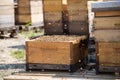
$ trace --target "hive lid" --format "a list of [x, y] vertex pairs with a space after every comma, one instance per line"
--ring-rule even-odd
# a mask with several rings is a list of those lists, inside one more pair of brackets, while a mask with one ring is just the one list
[[95, 12], [108, 11], [119, 11], [120, 9], [120, 1], [110, 1], [108, 2], [96, 2], [92, 3], [92, 11]]

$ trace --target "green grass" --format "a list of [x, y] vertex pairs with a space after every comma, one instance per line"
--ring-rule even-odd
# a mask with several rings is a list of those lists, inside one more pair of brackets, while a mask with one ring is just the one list
[[26, 31], [22, 31], [21, 34], [24, 35], [24, 36], [29, 38], [39, 36], [44, 35], [44, 30], [40, 30], [40, 31], [36, 33], [32, 30], [31, 31], [27, 31], [26, 33]]
[[17, 59], [24, 59], [25, 55], [25, 51], [23, 50], [15, 50], [17, 51], [12, 51], [11, 54], [11, 56]]

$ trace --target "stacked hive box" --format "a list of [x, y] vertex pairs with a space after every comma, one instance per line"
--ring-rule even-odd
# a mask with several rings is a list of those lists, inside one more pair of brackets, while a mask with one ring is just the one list
[[16, 16], [18, 20], [17, 19], [18, 23], [19, 24], [26, 24], [27, 22], [31, 22], [31, 18], [30, 7], [30, 0], [18, 0], [18, 16]]
[[62, 36], [43, 36], [34, 40], [30, 41], [28, 41], [26, 42], [27, 58], [27, 69], [29, 70], [40, 69], [44, 70], [48, 69], [51, 70], [49, 69], [56, 70], [65, 70], [74, 71], [79, 68], [80, 64], [80, 62], [82, 62], [87, 55], [85, 51], [86, 47], [84, 46], [85, 44], [80, 41], [82, 41], [86, 40], [87, 37], [85, 36], [64, 36], [60, 35]]
[[120, 72], [120, 2], [100, 2], [98, 3], [93, 3], [92, 7], [94, 12], [95, 12], [94, 27], [95, 30], [94, 33], [96, 40], [96, 46], [97, 52], [96, 50], [97, 54], [96, 56], [97, 58], [97, 67], [98, 65], [97, 69], [98, 73], [100, 70], [100, 72], [104, 71], [102, 72]]
[[6, 30], [11, 28], [15, 25], [14, 14], [14, 7], [13, 0], [0, 0], [0, 30], [4, 30], [5, 29]]
[[68, 2], [68, 9], [67, 7], [68, 11], [69, 17], [68, 15], [69, 21], [69, 34], [81, 35], [85, 35], [89, 33], [88, 28], [88, 22], [87, 24], [88, 20], [88, 13], [87, 4], [87, 0], [67, 0]]
[[62, 23], [62, 0], [43, 0], [44, 8], [44, 24], [45, 28], [44, 26], [45, 30], [45, 33], [48, 34], [63, 34]]
[[31, 19], [32, 25], [37, 25], [35, 26], [39, 25], [37, 26], [43, 26], [43, 4], [42, 0], [30, 0], [30, 4], [31, 14]]
[[38, 25], [39, 26], [43, 25], [43, 11], [42, 4], [42, 0], [18, 0], [18, 8], [16, 14], [16, 20], [17, 22], [15, 23], [20, 24], [25, 24], [29, 22], [33, 24], [31, 25], [36, 25], [34, 26]]

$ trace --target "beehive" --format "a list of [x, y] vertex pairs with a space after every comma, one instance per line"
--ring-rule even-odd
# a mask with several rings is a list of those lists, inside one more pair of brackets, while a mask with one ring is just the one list
[[[85, 43], [81, 43], [81, 40], [84, 40], [88, 37], [84, 36], [78, 36], [80, 37], [72, 36], [45, 36], [41, 37], [35, 40], [29, 41], [26, 42], [27, 58], [27, 64], [28, 64], [27, 68], [32, 70], [33, 69], [44, 69], [61, 70], [74, 70], [76, 66], [77, 67], [79, 67], [75, 64], [77, 64], [84, 59], [87, 55], [86, 51], [86, 47], [84, 46], [80, 46], [80, 45]], [[71, 67], [72, 65], [72, 69]]]

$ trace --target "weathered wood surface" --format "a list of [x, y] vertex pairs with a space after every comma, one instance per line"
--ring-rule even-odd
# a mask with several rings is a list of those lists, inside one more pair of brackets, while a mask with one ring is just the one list
[[109, 66], [114, 67], [115, 66], [120, 67], [120, 41], [118, 42], [97, 42], [96, 45], [97, 43], [96, 49], [97, 47], [97, 53], [98, 59], [97, 59], [99, 63], [99, 66]]
[[111, 17], [116, 16], [120, 16], [120, 11], [105, 11], [103, 12], [95, 12], [95, 17], [108, 17], [113, 16]]
[[62, 12], [61, 11], [57, 11], [53, 12], [49, 11], [48, 12], [44, 12], [44, 22], [45, 34], [52, 35], [54, 34], [55, 35], [63, 34], [63, 29], [62, 25], [63, 27], [62, 20]]
[[103, 30], [108, 29], [120, 29], [120, 17], [97, 17], [99, 18], [95, 18], [94, 21], [94, 29], [105, 29]]
[[94, 33], [96, 41], [101, 41], [112, 42], [110, 41], [114, 42], [112, 41], [118, 41], [119, 43], [120, 39], [120, 30], [96, 30]]
[[[27, 63], [36, 63], [51, 64], [74, 64], [78, 62], [81, 58], [80, 55], [82, 55], [80, 51], [79, 43], [80, 41], [83, 37], [76, 39], [73, 38], [73, 40], [67, 41], [63, 39], [63, 40], [62, 42], [60, 38], [63, 38], [60, 36], [56, 38], [55, 37], [48, 38], [44, 38], [44, 40], [44, 41], [43, 41], [39, 39], [43, 38], [41, 37], [37, 40], [32, 41], [28, 41], [26, 42], [27, 56]], [[48, 39], [50, 39], [53, 38], [54, 41], [51, 41], [49, 40]], [[69, 38], [69, 36], [67, 40], [71, 39]], [[46, 39], [49, 41], [46, 41], [45, 41]]]
[[118, 10], [119, 12], [120, 8], [120, 1], [112, 1], [114, 2], [110, 1], [112, 2], [98, 2], [92, 3], [92, 11], [94, 12], [107, 11], [114, 11]]
[[18, 15], [16, 19], [19, 19], [17, 20], [18, 22], [16, 23], [21, 24], [26, 24], [27, 22], [31, 22], [31, 16], [30, 5], [30, 1], [28, 0], [18, 0], [18, 13], [15, 15]]
[[4, 29], [7, 30], [7, 27], [9, 29], [14, 26], [15, 26], [14, 13], [14, 5], [12, 0], [7, 0], [3, 1], [0, 1], [0, 29]]
[[80, 35], [88, 35], [89, 31], [87, 22], [85, 21], [75, 21], [77, 22], [74, 21], [72, 22], [70, 22], [69, 25], [69, 34]]
[[76, 21], [87, 21], [88, 19], [88, 11], [86, 10], [75, 10], [73, 11], [68, 11], [69, 17], [68, 15], [69, 21], [69, 22]]
[[79, 72], [76, 72], [72, 74], [64, 72], [39, 72], [41, 73], [37, 72], [30, 72], [32, 73], [28, 72], [20, 73], [6, 77], [5, 76], [4, 80], [107, 80], [105, 79], [110, 80], [115, 80], [113, 79], [119, 80], [120, 78], [120, 77], [117, 77], [113, 75], [109, 74], [105, 74], [95, 75], [95, 72], [94, 71], [88, 72], [90, 71], [81, 72], [77, 71]]
[[62, 0], [43, 0], [44, 12], [55, 11], [53, 12], [58, 11], [62, 11]]
[[14, 3], [14, 1], [12, 0], [0, 0], [0, 5], [13, 5]]
[[30, 7], [31, 11], [31, 21], [32, 25], [37, 26], [43, 26], [43, 6], [42, 8], [43, 5], [42, 0], [36, 0], [38, 1], [34, 0], [31, 0], [30, 3], [31, 9]]
[[59, 11], [54, 12], [50, 11], [48, 12], [44, 12], [44, 18], [45, 22], [58, 22], [62, 21], [62, 13], [63, 12]]
[[[87, 0], [67, 0], [68, 4], [68, 9], [69, 11], [80, 10], [87, 10]], [[78, 7], [79, 6], [81, 7]]]

